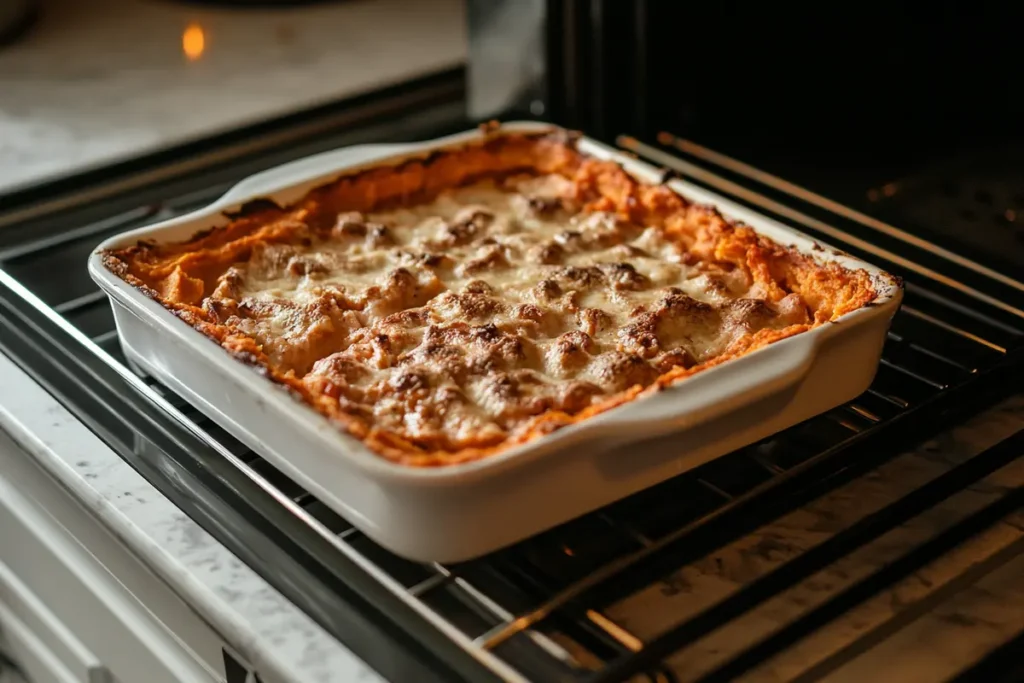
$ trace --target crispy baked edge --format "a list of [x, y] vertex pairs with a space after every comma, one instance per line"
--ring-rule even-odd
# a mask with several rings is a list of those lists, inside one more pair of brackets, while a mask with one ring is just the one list
[[[877, 295], [872, 277], [864, 270], [851, 270], [834, 263], [821, 263], [791, 247], [783, 247], [740, 223], [728, 222], [714, 207], [694, 204], [663, 185], [638, 182], [616, 163], [594, 159], [576, 150], [576, 135], [560, 129], [537, 133], [506, 133], [486, 127], [483, 139], [398, 162], [350, 172], [314, 189], [286, 208], [266, 199], [255, 199], [229, 215], [229, 224], [204, 230], [184, 242], [163, 244], [147, 242], [101, 253], [102, 265], [233, 355], [319, 412], [381, 456], [396, 463], [419, 467], [445, 466], [482, 459], [658, 391], [689, 376], [737, 358], [772, 343], [809, 330], [874, 301]], [[558, 173], [571, 179], [586, 211], [611, 211], [635, 221], [656, 226], [700, 258], [748, 267], [753, 277], [779, 296], [797, 289], [816, 311], [813, 325], [795, 325], [779, 330], [763, 329], [742, 337], [722, 355], [689, 369], [678, 367], [663, 374], [649, 387], [636, 385], [574, 415], [553, 409], [539, 415], [500, 443], [466, 447], [456, 451], [424, 450], [395, 433], [373, 427], [348, 413], [338, 400], [308, 387], [293, 375], [279, 372], [253, 339], [210, 319], [198, 305], [209, 288], [202, 275], [212, 277], [260, 241], [288, 241], [302, 225], [328, 224], [341, 211], [367, 211], [427, 201], [440, 192], [485, 178], [515, 173]], [[170, 298], [167, 289], [186, 294], [183, 301]], [[144, 281], [146, 270], [150, 281], [162, 285], [163, 293]], [[185, 265], [198, 277], [181, 278]]]

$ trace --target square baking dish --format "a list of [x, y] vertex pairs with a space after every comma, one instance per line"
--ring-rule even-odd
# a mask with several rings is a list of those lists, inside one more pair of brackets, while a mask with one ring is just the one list
[[[107, 239], [89, 258], [89, 273], [110, 298], [125, 357], [138, 369], [162, 382], [381, 545], [399, 555], [418, 561], [457, 562], [486, 554], [625, 497], [855, 398], [869, 387], [876, 371], [890, 322], [903, 296], [898, 279], [725, 199], [682, 180], [670, 180], [667, 185], [693, 202], [714, 205], [727, 219], [741, 221], [759, 233], [823, 262], [831, 261], [870, 273], [878, 296], [874, 301], [833, 321], [703, 371], [663, 390], [480, 460], [440, 467], [418, 468], [387, 461], [270, 380], [253, 370], [105, 267], [101, 253], [145, 242], [179, 242], [228, 220], [224, 215], [255, 199], [269, 199], [284, 207], [337, 177], [373, 166], [392, 164], [480, 141], [486, 136], [553, 130], [549, 125], [511, 122], [491, 132], [473, 131], [423, 143], [350, 147], [314, 156], [251, 176], [206, 209]], [[660, 183], [664, 172], [583, 137], [576, 144], [583, 154], [618, 163], [641, 182]]]

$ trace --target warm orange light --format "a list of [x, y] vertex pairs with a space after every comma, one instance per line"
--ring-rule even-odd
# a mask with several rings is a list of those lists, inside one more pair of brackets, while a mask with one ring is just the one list
[[195, 24], [191, 24], [185, 30], [182, 35], [182, 49], [186, 57], [191, 61], [195, 61], [199, 59], [205, 50], [206, 44], [206, 39], [205, 34], [202, 28]]

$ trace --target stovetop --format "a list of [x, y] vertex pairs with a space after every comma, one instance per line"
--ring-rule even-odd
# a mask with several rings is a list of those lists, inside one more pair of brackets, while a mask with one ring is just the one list
[[[0, 350], [14, 359], [154, 485], [368, 663], [386, 673], [397, 658], [420, 667], [423, 680], [639, 681], [845, 679], [871, 669], [893, 646], [910, 652], [919, 635], [957, 642], [949, 624], [995, 620], [967, 598], [1013, 570], [1024, 546], [1024, 407], [1019, 398], [980, 414], [1012, 393], [1024, 358], [1024, 291], [1012, 281], [991, 276], [983, 263], [949, 257], [946, 248], [844, 209], [666, 137], [659, 140], [618, 139], [621, 147], [906, 277], [906, 303], [894, 320], [876, 380], [857, 400], [631, 498], [480, 560], [456, 565], [417, 565], [389, 554], [164, 387], [146, 378], [142, 385], [124, 365], [107, 302], [85, 274], [85, 257], [105, 236], [188, 211], [211, 201], [239, 178], [289, 158], [360, 141], [423, 139], [470, 125], [438, 104], [420, 106], [414, 115], [381, 120], [378, 102], [359, 120], [306, 128], [316, 133], [287, 139], [286, 144], [195, 166], [182, 166], [121, 192], [102, 188], [138, 171], [130, 168], [91, 177], [94, 198], [63, 209], [31, 196], [0, 235], [0, 267], [39, 298], [36, 302], [0, 281]], [[994, 672], [1010, 672], [1024, 637], [1010, 615], [981, 651], [948, 656], [941, 674], [996, 681]]]

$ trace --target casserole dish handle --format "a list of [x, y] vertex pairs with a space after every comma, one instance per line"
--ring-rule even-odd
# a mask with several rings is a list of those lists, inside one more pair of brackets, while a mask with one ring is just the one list
[[688, 427], [728, 411], [733, 411], [782, 392], [795, 385], [806, 375], [814, 360], [817, 344], [813, 338], [798, 335], [770, 345], [744, 357], [700, 373], [664, 389], [665, 395], [658, 401], [639, 401], [620, 412], [607, 413], [602, 431], [609, 434], [642, 429], [654, 436]]

